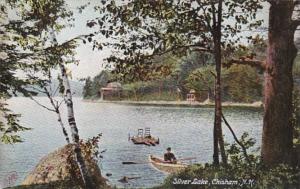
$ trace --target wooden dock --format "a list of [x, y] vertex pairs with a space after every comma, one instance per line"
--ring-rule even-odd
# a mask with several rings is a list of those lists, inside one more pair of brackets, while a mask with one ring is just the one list
[[159, 138], [155, 138], [151, 136], [150, 132], [150, 128], [145, 128], [145, 134], [143, 129], [138, 129], [138, 134], [136, 136], [130, 137], [128, 138], [135, 144], [140, 145], [155, 146], [159, 144]]
[[134, 144], [141, 144], [149, 146], [155, 146], [159, 144], [159, 139], [158, 139], [151, 137], [147, 138], [149, 137], [132, 137], [131, 139]]

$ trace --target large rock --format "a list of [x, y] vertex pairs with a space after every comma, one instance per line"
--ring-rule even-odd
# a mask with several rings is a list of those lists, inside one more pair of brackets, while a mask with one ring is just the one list
[[[74, 187], [78, 188], [82, 188], [82, 181], [81, 177], [80, 172], [76, 163], [73, 149], [73, 145], [69, 144], [43, 157], [35, 168], [25, 179], [22, 183], [22, 185], [37, 185], [50, 183], [54, 183], [62, 181], [69, 183], [69, 189]], [[105, 184], [105, 179], [101, 176], [101, 172], [98, 166], [96, 161], [91, 157], [85, 153], [83, 153], [85, 160], [87, 166], [90, 174], [95, 184], [100, 188], [104, 188]]]

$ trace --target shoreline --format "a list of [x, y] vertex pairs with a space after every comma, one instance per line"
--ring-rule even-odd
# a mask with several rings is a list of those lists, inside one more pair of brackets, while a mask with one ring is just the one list
[[[110, 103], [127, 105], [146, 106], [162, 106], [181, 107], [214, 107], [214, 103], [212, 102], [198, 102], [178, 101], [130, 101], [126, 100], [118, 101], [112, 101], [96, 99], [95, 100], [89, 99], [83, 99], [84, 102], [95, 103]], [[223, 102], [222, 105], [224, 107], [243, 107], [258, 108], [262, 108], [264, 104], [260, 101], [256, 101], [258, 102], [250, 103], [243, 103], [227, 102]]]

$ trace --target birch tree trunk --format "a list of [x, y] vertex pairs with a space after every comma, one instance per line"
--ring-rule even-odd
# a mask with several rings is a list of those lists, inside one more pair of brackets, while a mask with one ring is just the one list
[[53, 102], [53, 98], [50, 94], [47, 88], [45, 87], [44, 86], [44, 90], [47, 96], [50, 101], [50, 102], [54, 109], [56, 114], [57, 114], [58, 119], [57, 120], [59, 123], [62, 129], [64, 135], [67, 142], [68, 145], [70, 142], [68, 134], [63, 123], [61, 118], [61, 114], [59, 109], [59, 105], [57, 104], [55, 104], [54, 100]]
[[62, 121], [60, 112], [57, 108], [56, 112], [58, 119], [58, 121], [61, 127], [66, 140], [69, 145], [70, 141], [70, 140], [67, 132]]
[[64, 65], [60, 63], [59, 65], [60, 67], [65, 93], [68, 117], [68, 122], [71, 129], [72, 139], [72, 140], [74, 144], [74, 151], [77, 163], [82, 176], [83, 181], [87, 189], [92, 189], [96, 188], [93, 183], [86, 166], [82, 154], [79, 142], [79, 138], [78, 129], [76, 125], [76, 121], [75, 121], [73, 105], [71, 89]]

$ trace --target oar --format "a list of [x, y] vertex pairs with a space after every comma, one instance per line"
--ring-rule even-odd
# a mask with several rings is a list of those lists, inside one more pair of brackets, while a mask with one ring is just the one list
[[177, 160], [182, 161], [195, 159], [198, 157], [187, 157], [189, 158], [183, 158]]
[[145, 162], [138, 162], [128, 161], [124, 161], [126, 162], [122, 162], [122, 164], [127, 164], [125, 165], [130, 164], [144, 164], [151, 163], [149, 161]]
[[[124, 161], [126, 162], [122, 162], [122, 164], [128, 164], [126, 165], [131, 164], [141, 164], [152, 163], [148, 161], [142, 162], [138, 162], [128, 161]], [[196, 159], [196, 157], [189, 157], [187, 158], [177, 159], [178, 161], [182, 161]]]

